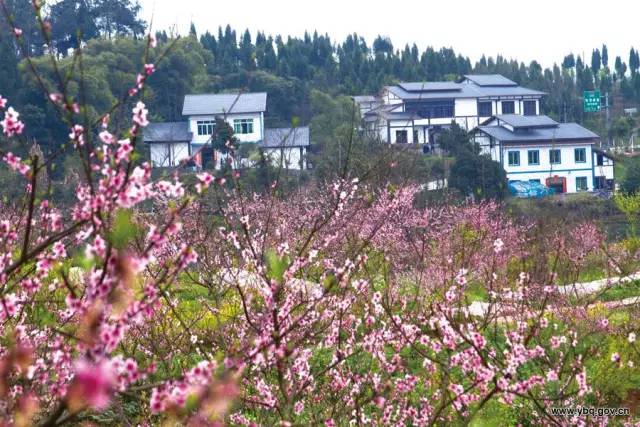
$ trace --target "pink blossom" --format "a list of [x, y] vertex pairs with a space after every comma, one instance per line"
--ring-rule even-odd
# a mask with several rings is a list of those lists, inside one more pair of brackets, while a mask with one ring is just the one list
[[145, 104], [139, 101], [136, 106], [133, 110], [133, 121], [138, 125], [142, 127], [146, 127], [149, 123], [147, 119], [148, 110], [145, 108]]
[[23, 133], [24, 127], [24, 123], [19, 120], [19, 113], [14, 110], [13, 107], [9, 107], [5, 114], [4, 118], [0, 124], [3, 128], [3, 132], [7, 137], [11, 137], [14, 135]]
[[69, 396], [72, 406], [76, 406], [85, 404], [94, 409], [103, 409], [107, 407], [110, 401], [112, 392], [115, 385], [115, 376], [109, 364], [105, 361], [96, 363], [92, 363], [84, 359], [76, 361], [75, 368], [75, 376], [69, 392]]
[[204, 172], [199, 174], [197, 176], [199, 183], [196, 184], [196, 189], [197, 193], [201, 194], [203, 190], [209, 187], [211, 183], [214, 179], [213, 176], [206, 172]]
[[85, 142], [84, 137], [84, 128], [82, 125], [76, 124], [71, 128], [71, 132], [69, 134], [69, 139], [79, 146], [83, 146]]

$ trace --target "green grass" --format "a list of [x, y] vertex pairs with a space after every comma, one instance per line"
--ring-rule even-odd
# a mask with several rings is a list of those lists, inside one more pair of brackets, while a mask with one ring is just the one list
[[612, 287], [604, 292], [600, 297], [599, 300], [604, 302], [621, 300], [627, 298], [633, 297], [640, 296], [640, 281], [635, 281], [633, 282], [620, 284]]

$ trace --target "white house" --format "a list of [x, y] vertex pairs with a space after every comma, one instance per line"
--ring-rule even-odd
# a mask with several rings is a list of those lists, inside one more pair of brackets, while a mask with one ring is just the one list
[[366, 96], [352, 97], [359, 106], [362, 114], [364, 130], [371, 136], [387, 143], [413, 143], [424, 144], [423, 151], [428, 152], [435, 148], [435, 136], [440, 130], [449, 126], [454, 121], [466, 130], [471, 130], [490, 117], [497, 114], [540, 115], [540, 99], [546, 93], [522, 87], [501, 75], [466, 75], [460, 82], [411, 82], [385, 87], [375, 101]]
[[599, 140], [598, 135], [575, 123], [558, 123], [546, 116], [522, 116], [514, 114], [496, 115], [482, 123], [471, 132], [473, 140], [480, 146], [481, 153], [490, 155], [493, 160], [498, 162], [503, 166], [510, 181], [535, 181], [553, 189], [558, 193], [571, 193], [609, 188], [613, 189], [613, 160], [602, 152], [593, 148]]
[[[231, 127], [240, 144], [253, 143], [268, 153], [274, 164], [281, 164], [290, 169], [307, 169], [306, 154], [310, 141], [308, 128], [287, 128], [265, 129], [264, 120], [267, 107], [267, 93], [255, 93], [205, 94], [190, 94], [185, 96], [182, 114], [187, 120], [183, 122], [161, 123], [151, 123], [144, 129], [144, 141], [149, 144], [151, 161], [154, 167], [173, 167], [188, 162], [197, 167], [220, 167], [225, 157], [220, 153], [205, 149], [215, 135], [216, 119], [225, 120]], [[251, 162], [240, 162], [244, 166]]]
[[153, 167], [172, 167], [177, 166], [183, 161], [188, 159], [190, 155], [190, 144], [193, 136], [189, 129], [187, 122], [169, 122], [165, 123], [154, 123], [149, 125], [144, 131], [144, 141], [149, 144], [151, 163]]
[[310, 145], [310, 134], [309, 127], [297, 127], [295, 128], [274, 128], [265, 130], [265, 138], [259, 145], [265, 155], [270, 161], [273, 166], [279, 168], [299, 170], [308, 169], [309, 165], [307, 159], [307, 151]]

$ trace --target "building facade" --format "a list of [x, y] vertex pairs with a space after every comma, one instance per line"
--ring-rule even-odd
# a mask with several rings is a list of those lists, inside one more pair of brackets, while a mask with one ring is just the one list
[[610, 189], [614, 189], [613, 160], [595, 147], [599, 140], [598, 135], [575, 123], [558, 123], [546, 116], [522, 116], [511, 114], [507, 115], [495, 115], [471, 131], [473, 141], [479, 145], [482, 154], [490, 155], [493, 160], [500, 163], [505, 170], [509, 181], [534, 181], [554, 189], [556, 193], [571, 193]]
[[435, 149], [437, 133], [454, 122], [467, 130], [471, 130], [487, 119], [497, 114], [536, 115], [540, 114], [540, 100], [546, 93], [522, 87], [501, 75], [467, 75], [458, 82], [414, 82], [385, 87], [378, 97], [358, 96], [353, 98], [360, 108], [364, 130], [369, 136], [391, 144], [424, 144], [424, 152]]
[[[151, 123], [144, 129], [144, 141], [149, 145], [152, 167], [174, 167], [186, 163], [199, 168], [212, 166], [218, 169], [225, 161], [225, 155], [210, 149], [215, 132], [216, 120], [225, 120], [233, 130], [234, 135], [240, 144], [254, 144], [274, 158], [276, 150], [281, 156], [283, 161], [277, 163], [291, 166], [290, 169], [307, 169], [307, 163], [305, 158], [307, 149], [310, 143], [308, 128], [265, 129], [265, 115], [267, 108], [267, 93], [254, 93], [206, 94], [190, 94], [185, 96], [182, 113], [185, 118], [185, 122], [159, 123]], [[250, 165], [250, 160], [240, 162], [241, 166]]]

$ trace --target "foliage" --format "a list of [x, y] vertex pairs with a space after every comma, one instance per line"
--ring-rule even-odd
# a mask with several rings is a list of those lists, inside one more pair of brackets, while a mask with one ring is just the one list
[[[637, 315], [632, 308], [602, 307], [595, 295], [561, 291], [556, 282], [559, 265], [577, 275], [596, 255], [617, 268], [639, 254], [607, 247], [602, 234], [591, 222], [539, 235], [533, 226], [508, 219], [495, 202], [415, 206], [420, 187], [407, 184], [392, 173], [378, 175], [380, 181], [361, 183], [345, 160], [342, 176], [283, 195], [276, 180], [265, 193], [248, 195], [239, 189], [241, 172], [152, 178], [150, 164], [137, 162], [136, 148], [150, 115], [141, 99], [156, 68], [151, 58], [166, 58], [167, 50], [148, 34], [141, 56], [123, 66], [139, 64], [141, 68], [115, 105], [85, 102], [106, 92], [100, 77], [76, 75], [79, 50], [70, 58], [49, 57], [51, 69], [38, 58], [32, 92], [39, 89], [66, 133], [62, 147], [71, 153], [69, 169], [74, 171], [75, 199], [64, 206], [52, 201], [53, 187], [66, 184], [51, 179], [47, 169], [59, 152], [32, 147], [18, 105], [0, 96], [3, 172], [11, 173], [23, 194], [0, 205], [0, 398], [0, 417], [18, 425], [108, 424], [211, 425], [466, 425], [493, 413], [514, 424], [571, 424], [592, 422], [586, 414], [567, 419], [553, 414], [551, 407], [611, 406], [625, 398], [624, 392], [638, 386], [631, 362], [637, 363]], [[291, 59], [286, 65], [299, 75], [309, 72], [305, 65]], [[469, 298], [481, 295], [487, 306], [476, 311]], [[383, 39], [375, 45], [382, 56], [390, 45]], [[377, 167], [394, 170], [395, 160]], [[613, 377], [615, 389], [602, 380]], [[236, 151], [227, 151], [233, 164]], [[289, 49], [304, 47], [288, 42]]]
[[631, 162], [627, 162], [630, 163], [626, 166], [623, 179], [621, 183], [621, 189], [624, 193], [631, 194], [635, 194], [640, 187], [640, 161], [637, 160], [639, 159], [635, 159]]
[[457, 123], [452, 123], [450, 128], [442, 132], [438, 137], [439, 144], [444, 150], [457, 157], [449, 173], [449, 186], [458, 190], [465, 195], [482, 199], [491, 198], [501, 199], [506, 193], [506, 173], [500, 164], [492, 160], [488, 155], [480, 154], [480, 149], [478, 145], [471, 142], [467, 133]]

